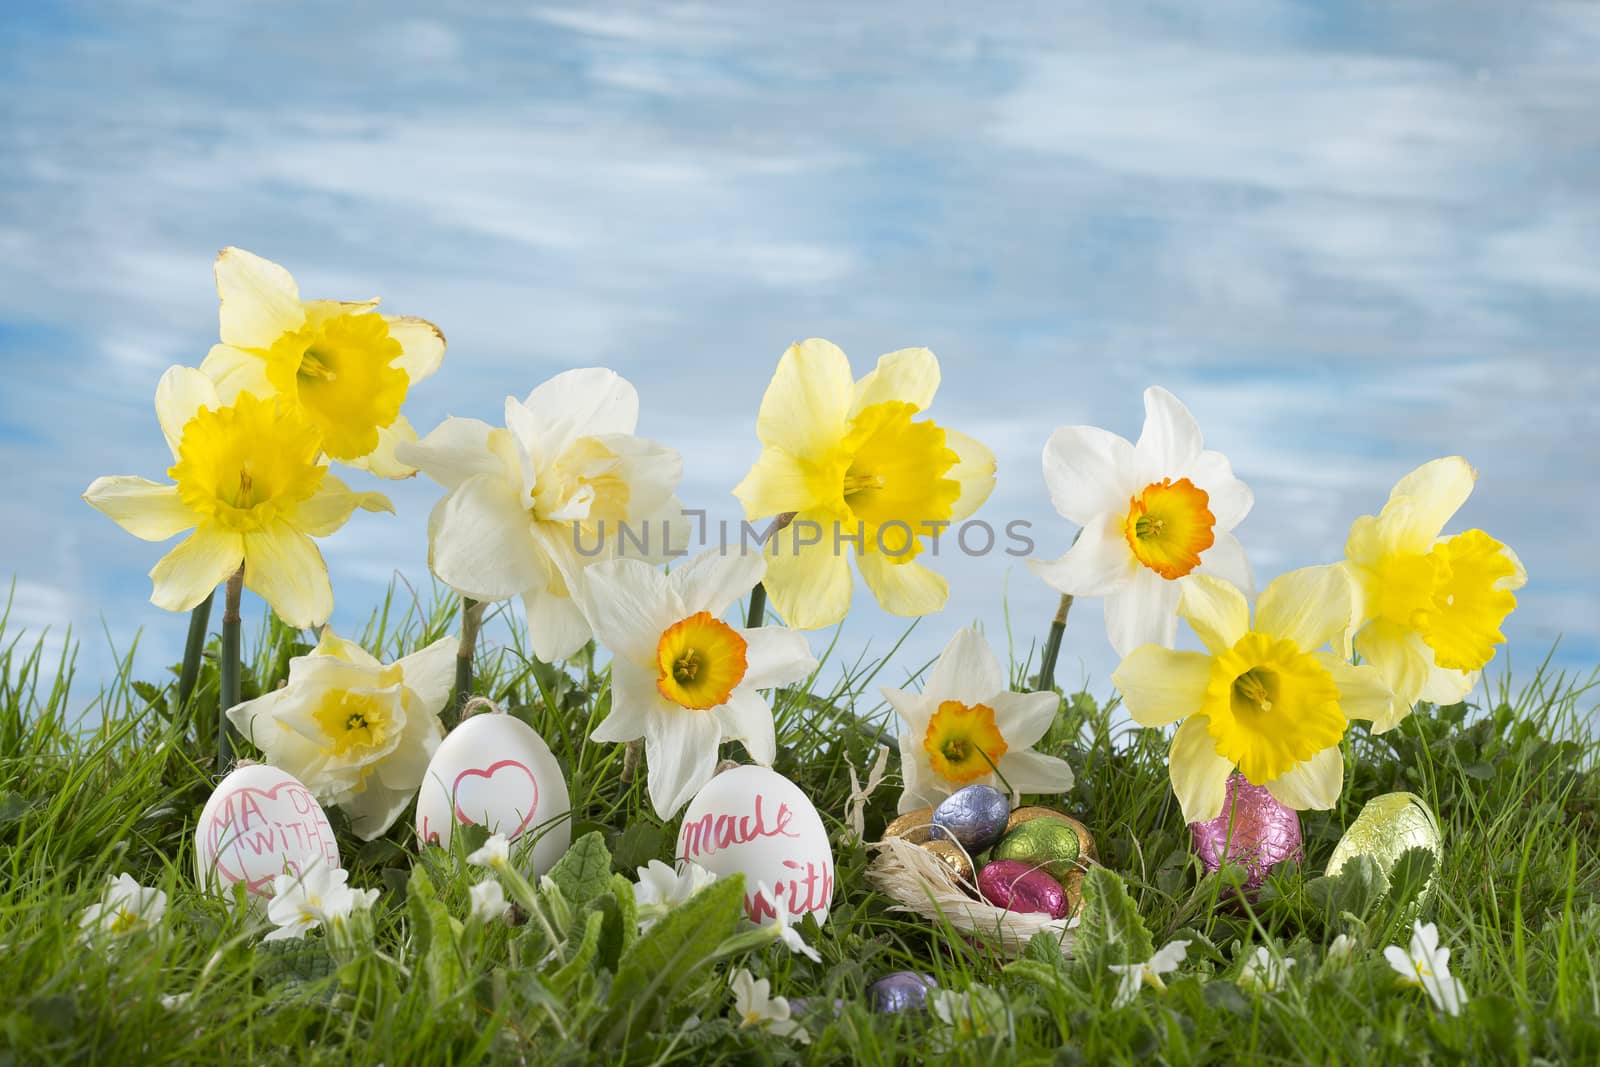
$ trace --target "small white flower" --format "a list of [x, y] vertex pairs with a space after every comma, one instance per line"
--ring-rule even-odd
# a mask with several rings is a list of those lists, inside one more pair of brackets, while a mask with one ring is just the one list
[[159, 1001], [162, 1007], [169, 1011], [177, 1012], [185, 1009], [192, 995], [190, 992], [174, 994], [165, 994], [160, 996]]
[[785, 907], [777, 904], [777, 895], [771, 892], [764, 883], [758, 881], [755, 885], [753, 899], [758, 901], [763, 897], [774, 903], [773, 916], [767, 926], [776, 932], [776, 940], [782, 943], [790, 952], [803, 955], [815, 962], [820, 963], [822, 959], [816, 949], [806, 943], [798, 930], [788, 924], [792, 916]]
[[863, 841], [865, 832], [864, 813], [867, 802], [881, 783], [885, 775], [890, 749], [884, 745], [878, 745], [876, 759], [869, 771], [865, 788], [861, 786], [854, 767], [848, 767], [851, 789], [847, 810], [847, 821], [853, 841]]
[[809, 1033], [792, 1017], [790, 1004], [785, 997], [770, 995], [770, 982], [766, 979], [756, 980], [748, 969], [740, 968], [730, 976], [730, 986], [734, 992], [735, 1010], [739, 1027], [755, 1029], [783, 1037], [793, 1038], [807, 1045], [810, 1041]]
[[286, 874], [277, 876], [273, 883], [273, 895], [268, 905], [268, 919], [279, 928], [266, 935], [265, 940], [297, 939], [318, 926], [334, 927], [342, 925], [354, 911], [369, 909], [378, 897], [377, 890], [356, 890], [346, 884], [347, 872], [340, 868], [316, 866], [300, 875]]
[[716, 880], [716, 875], [698, 864], [686, 861], [679, 870], [659, 860], [651, 860], [647, 866], [636, 869], [635, 897], [638, 907], [638, 921], [641, 932], [648, 929], [672, 910], [686, 901], [696, 892]]
[[104, 933], [120, 935], [139, 929], [152, 928], [159, 924], [167, 905], [167, 895], [158, 888], [141, 886], [130, 874], [123, 873], [109, 879], [100, 901], [84, 909], [78, 923], [85, 939]]
[[1298, 962], [1294, 959], [1276, 956], [1264, 946], [1258, 946], [1242, 967], [1239, 981], [1241, 985], [1259, 992], [1273, 992], [1281, 988], [1287, 982], [1289, 970]]
[[1159, 950], [1146, 962], [1110, 965], [1110, 970], [1120, 976], [1120, 982], [1113, 1007], [1122, 1007], [1136, 1000], [1141, 986], [1148, 985], [1162, 993], [1167, 988], [1160, 976], [1176, 970], [1185, 957], [1190, 940], [1174, 940]]
[[976, 1040], [1009, 1034], [1009, 1009], [1004, 999], [996, 992], [984, 986], [975, 985], [965, 992], [939, 989], [929, 994], [929, 1005], [934, 1015], [945, 1027], [945, 1042], [953, 1048]]
[[491, 879], [476, 884], [469, 889], [469, 896], [471, 901], [469, 919], [486, 923], [498, 920], [509, 911], [510, 905], [499, 882]]
[[1439, 944], [1437, 928], [1433, 923], [1425, 923], [1415, 922], [1409, 954], [1398, 946], [1385, 948], [1385, 958], [1406, 983], [1423, 988], [1437, 1009], [1451, 1016], [1458, 1016], [1467, 998], [1463, 984], [1449, 972], [1450, 949]]
[[1326, 957], [1329, 962], [1339, 966], [1347, 965], [1354, 960], [1359, 946], [1357, 942], [1346, 934], [1340, 933], [1328, 947]]
[[510, 860], [510, 846], [507, 837], [501, 833], [495, 833], [486, 840], [483, 846], [468, 855], [467, 862], [472, 865], [484, 867], [498, 872], [508, 868]]

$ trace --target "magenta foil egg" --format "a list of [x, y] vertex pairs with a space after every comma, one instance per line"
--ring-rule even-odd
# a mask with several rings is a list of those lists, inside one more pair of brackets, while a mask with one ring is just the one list
[[1225, 862], [1243, 865], [1248, 873], [1244, 888], [1254, 889], [1260, 886], [1273, 866], [1287, 859], [1300, 860], [1303, 856], [1302, 835], [1298, 813], [1277, 801], [1265, 786], [1252, 785], [1238, 772], [1229, 779], [1222, 813], [1215, 819], [1190, 824], [1194, 850], [1208, 872], [1216, 872]]
[[1014, 912], [1045, 913], [1053, 919], [1065, 918], [1069, 910], [1069, 901], [1062, 885], [1045, 872], [1028, 863], [1015, 860], [998, 860], [986, 864], [978, 875], [978, 888], [983, 898], [996, 907]]

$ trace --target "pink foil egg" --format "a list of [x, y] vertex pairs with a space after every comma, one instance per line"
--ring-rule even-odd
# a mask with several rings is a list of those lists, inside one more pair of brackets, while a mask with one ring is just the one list
[[1190, 824], [1194, 850], [1208, 872], [1215, 872], [1226, 862], [1244, 866], [1247, 871], [1245, 889], [1255, 889], [1262, 885], [1270, 869], [1283, 860], [1303, 858], [1302, 835], [1298, 813], [1277, 801], [1266, 787], [1250, 784], [1242, 774], [1235, 773], [1229, 779], [1222, 812], [1216, 819]]
[[1064, 887], [1043, 870], [1025, 862], [1013, 860], [999, 860], [986, 864], [978, 875], [978, 888], [985, 900], [997, 907], [1016, 912], [1045, 913], [1054, 919], [1064, 918], [1069, 912], [1069, 901]]

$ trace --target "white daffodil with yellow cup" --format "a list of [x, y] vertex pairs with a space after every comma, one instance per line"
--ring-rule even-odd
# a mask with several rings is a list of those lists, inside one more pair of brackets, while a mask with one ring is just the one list
[[1375, 667], [1352, 665], [1326, 648], [1332, 641], [1344, 648], [1354, 596], [1349, 579], [1337, 565], [1294, 570], [1272, 581], [1261, 595], [1253, 616], [1243, 592], [1229, 583], [1199, 574], [1182, 580], [1177, 611], [1202, 641], [1205, 651], [1181, 651], [1145, 644], [1126, 656], [1111, 677], [1135, 722], [1153, 728], [1179, 722], [1169, 753], [1169, 774], [1186, 823], [1215, 819], [1223, 809], [1228, 778], [1236, 768], [1254, 785], [1264, 785], [1280, 803], [1298, 810], [1331, 808], [1342, 789], [1343, 765], [1340, 743], [1351, 719], [1377, 720], [1386, 713], [1392, 693]]

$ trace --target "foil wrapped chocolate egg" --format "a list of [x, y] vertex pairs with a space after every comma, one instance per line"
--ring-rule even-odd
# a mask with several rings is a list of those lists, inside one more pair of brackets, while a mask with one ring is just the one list
[[1004, 835], [1010, 809], [1008, 797], [999, 790], [987, 785], [976, 784], [964, 787], [950, 795], [934, 809], [932, 820], [934, 840], [946, 836], [960, 843], [971, 856], [987, 850]]
[[907, 971], [891, 972], [873, 983], [867, 989], [868, 1000], [873, 1010], [882, 1013], [895, 1013], [924, 1010], [929, 993], [938, 987], [933, 976]]
[[1410, 792], [1396, 792], [1378, 796], [1369, 801], [1350, 825], [1330, 856], [1326, 870], [1327, 876], [1336, 876], [1350, 860], [1359, 855], [1367, 856], [1375, 861], [1385, 876], [1404, 853], [1413, 848], [1422, 848], [1432, 854], [1435, 861], [1432, 875], [1416, 900], [1419, 905], [1425, 902], [1437, 886], [1439, 866], [1443, 859], [1442, 839], [1436, 817], [1421, 798]]
[[899, 815], [886, 826], [883, 834], [883, 838], [896, 837], [904, 839], [914, 844], [923, 844], [933, 839], [932, 820], [934, 812], [933, 807], [924, 807]]
[[1098, 853], [1092, 834], [1083, 823], [1063, 813], [1050, 808], [1039, 806], [1026, 806], [1013, 810], [1007, 820], [1006, 832], [1008, 835], [1019, 827], [1028, 822], [1045, 817], [1060, 822], [1073, 828], [1079, 839], [1079, 855], [1090, 860], [1098, 860]]
[[1015, 912], [1044, 913], [1053, 919], [1061, 919], [1069, 915], [1070, 903], [1066, 890], [1056, 879], [1026, 863], [1013, 860], [998, 860], [986, 864], [978, 875], [978, 888], [984, 899], [996, 907]]
[[926, 841], [921, 847], [939, 858], [958, 880], [970, 884], [974, 878], [974, 868], [971, 860], [956, 842], [946, 840]]
[[1081, 847], [1080, 839], [1073, 827], [1055, 819], [1033, 819], [1008, 832], [994, 848], [991, 854], [992, 860], [1017, 860], [1044, 871], [1059, 882], [1063, 882], [1076, 869]]
[[1303, 858], [1303, 841], [1298, 812], [1279, 802], [1265, 786], [1252, 785], [1242, 774], [1235, 773], [1229, 778], [1222, 813], [1214, 819], [1189, 824], [1193, 847], [1207, 872], [1216, 872], [1225, 864], [1238, 864], [1247, 870], [1244, 888], [1252, 890], [1262, 885], [1272, 867], [1283, 861]]

